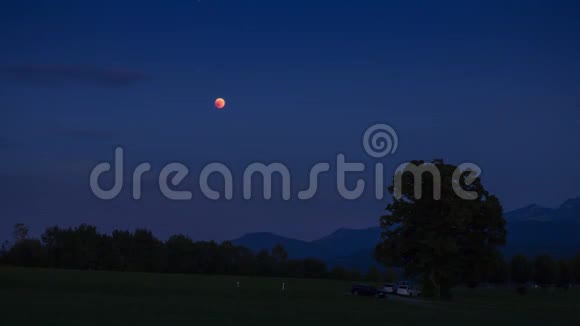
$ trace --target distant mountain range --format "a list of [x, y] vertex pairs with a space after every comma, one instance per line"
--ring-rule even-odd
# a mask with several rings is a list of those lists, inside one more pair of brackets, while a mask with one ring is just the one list
[[[507, 222], [508, 238], [507, 244], [503, 250], [506, 256], [510, 256], [517, 253], [521, 253], [532, 256], [542, 253], [548, 253], [556, 257], [566, 257], [580, 252], [580, 198], [568, 200], [556, 209], [543, 207], [536, 205], [531, 205], [505, 213], [504, 216]], [[264, 249], [271, 250], [275, 245], [280, 244], [284, 246], [288, 252], [290, 258], [306, 258], [311, 257], [323, 260], [330, 266], [338, 265], [363, 271], [374, 265], [378, 265], [373, 258], [373, 251], [375, 246], [380, 240], [380, 227], [374, 227], [365, 229], [339, 229], [329, 235], [315, 241], [305, 241], [288, 238], [270, 233], [255, 233], [247, 234], [233, 241], [234, 244], [244, 246], [256, 252]]]
[[325, 261], [328, 265], [333, 266], [339, 265], [344, 267], [365, 270], [373, 265], [377, 265], [373, 257], [373, 249], [380, 240], [380, 229], [376, 227], [365, 229], [340, 229], [327, 236], [310, 242], [283, 237], [272, 233], [255, 233], [247, 234], [238, 239], [232, 241], [234, 244], [246, 247], [255, 252], [266, 249], [270, 250], [278, 244], [284, 246], [290, 258], [298, 259], [303, 258], [317, 258]]
[[566, 257], [580, 252], [580, 198], [566, 200], [560, 207], [555, 209], [532, 205], [503, 214], [507, 221], [508, 237], [508, 242], [504, 251], [506, 255], [512, 255], [518, 253], [522, 253], [530, 255], [536, 255], [540, 253], [548, 253], [556, 257]]
[[576, 222], [580, 222], [580, 197], [578, 198], [570, 199], [566, 201], [559, 207], [555, 209], [551, 208], [542, 207], [534, 204], [505, 213], [504, 216], [508, 222], [514, 222], [528, 221], [545, 222], [554, 222], [559, 221]]

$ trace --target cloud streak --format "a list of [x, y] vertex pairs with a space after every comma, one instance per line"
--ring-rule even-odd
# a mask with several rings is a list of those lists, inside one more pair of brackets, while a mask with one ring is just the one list
[[150, 79], [146, 74], [140, 71], [121, 69], [108, 69], [89, 66], [67, 65], [15, 65], [13, 66], [0, 66], [0, 80], [5, 81], [27, 83], [39, 85], [85, 84], [89, 84], [107, 87], [121, 87], [128, 86], [141, 81]]

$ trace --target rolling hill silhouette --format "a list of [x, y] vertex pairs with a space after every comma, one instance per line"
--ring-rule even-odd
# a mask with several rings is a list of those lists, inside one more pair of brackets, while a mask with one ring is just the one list
[[[508, 237], [507, 244], [503, 249], [504, 254], [509, 257], [517, 253], [521, 253], [532, 256], [547, 252], [555, 257], [567, 257], [577, 253], [580, 248], [580, 198], [566, 200], [560, 207], [554, 209], [535, 205], [531, 205], [505, 213], [504, 216], [507, 222]], [[233, 241], [234, 244], [244, 246], [256, 252], [263, 250], [271, 250], [275, 245], [280, 244], [284, 246], [288, 252], [290, 258], [316, 258], [326, 262], [330, 267], [338, 265], [349, 268], [365, 270], [374, 265], [378, 265], [373, 258], [373, 249], [380, 239], [380, 227], [373, 227], [364, 229], [338, 229], [329, 235], [313, 241], [304, 241], [289, 238], [270, 233], [249, 233]]]

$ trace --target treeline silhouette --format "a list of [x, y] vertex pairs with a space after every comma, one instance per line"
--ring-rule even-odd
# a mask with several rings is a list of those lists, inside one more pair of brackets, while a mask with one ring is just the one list
[[[491, 265], [489, 270], [480, 273], [486, 277], [479, 281], [490, 284], [501, 285], [505, 285], [509, 284], [516, 285], [521, 292], [525, 292], [523, 289], [530, 287], [538, 287], [543, 288], [555, 286], [563, 288], [567, 288], [572, 284], [580, 284], [580, 253], [570, 259], [554, 259], [550, 255], [546, 254], [539, 255], [533, 258], [529, 258], [522, 254], [518, 254], [507, 260], [499, 254]], [[472, 285], [469, 281], [465, 281], [468, 286]]]
[[[165, 241], [159, 239], [149, 230], [137, 229], [133, 232], [119, 230], [113, 231], [110, 235], [98, 232], [96, 227], [84, 224], [73, 228], [61, 228], [56, 226], [46, 229], [38, 240], [28, 237], [28, 228], [22, 224], [16, 224], [14, 228], [13, 243], [4, 243], [0, 251], [0, 263], [8, 265], [24, 267], [39, 267], [63, 269], [121, 271], [170, 273], [187, 273], [274, 276], [298, 278], [328, 278], [347, 281], [386, 282], [395, 282], [402, 276], [391, 268], [381, 272], [377, 267], [371, 267], [365, 274], [338, 266], [329, 270], [325, 263], [317, 259], [289, 259], [285, 248], [279, 244], [270, 251], [263, 250], [254, 254], [250, 249], [235, 245], [228, 241], [217, 243], [213, 241], [195, 241], [184, 235], [174, 235]], [[517, 284], [520, 288], [532, 286], [544, 287], [553, 286], [567, 287], [571, 283], [580, 284], [580, 254], [569, 260], [557, 260], [547, 255], [541, 255], [532, 259], [519, 254], [506, 261], [502, 255], [496, 256], [489, 269], [475, 273], [479, 276], [474, 279], [472, 274], [464, 280], [465, 285], [474, 287], [482, 283], [500, 285]]]
[[72, 228], [61, 228], [56, 226], [46, 229], [39, 239], [28, 238], [28, 228], [20, 223], [14, 226], [14, 242], [4, 243], [0, 257], [2, 264], [24, 267], [39, 267], [67, 269], [171, 273], [188, 273], [279, 276], [298, 278], [324, 278], [335, 277], [347, 280], [361, 280], [361, 273], [337, 267], [329, 271], [325, 263], [317, 259], [289, 259], [286, 251], [280, 244], [270, 251], [263, 250], [255, 254], [247, 248], [233, 245], [229, 240], [219, 244], [213, 241], [194, 241], [184, 235], [173, 235], [166, 241], [159, 240], [150, 230], [137, 229], [133, 232], [117, 230], [109, 234], [98, 233], [97, 227], [85, 224]]
[[554, 285], [560, 287], [568, 288], [573, 283], [580, 284], [580, 253], [570, 260], [561, 259], [557, 260], [553, 259], [550, 255], [544, 254], [536, 257], [532, 260], [523, 255], [517, 255], [512, 258], [510, 262], [510, 273], [512, 282], [521, 285], [531, 282], [536, 286], [544, 288], [549, 287]]

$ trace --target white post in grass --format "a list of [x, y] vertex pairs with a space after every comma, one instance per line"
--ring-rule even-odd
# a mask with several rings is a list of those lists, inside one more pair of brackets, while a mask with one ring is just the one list
[[285, 291], [285, 282], [282, 282], [282, 291]]

